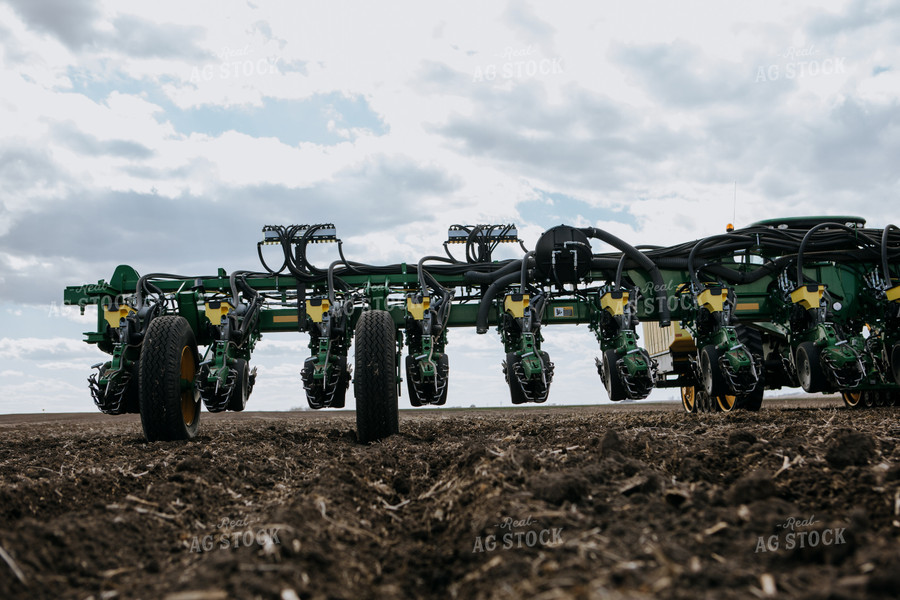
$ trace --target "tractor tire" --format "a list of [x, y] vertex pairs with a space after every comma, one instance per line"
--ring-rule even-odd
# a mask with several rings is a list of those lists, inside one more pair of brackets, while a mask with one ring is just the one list
[[147, 441], [160, 441], [183, 440], [194, 438], [198, 432], [201, 400], [195, 379], [198, 371], [199, 358], [194, 334], [186, 319], [179, 316], [160, 316], [150, 322], [144, 338], [139, 364], [139, 408], [143, 430]]
[[691, 386], [687, 387], [681, 387], [681, 393], [682, 405], [686, 413], [697, 413], [699, 408], [698, 405], [698, 397], [695, 386]]
[[822, 367], [819, 348], [813, 342], [803, 342], [798, 347], [795, 354], [795, 363], [799, 381], [803, 389], [808, 393], [816, 393], [824, 391], [827, 385], [826, 377]]
[[527, 402], [524, 392], [519, 381], [515, 374], [515, 366], [522, 360], [514, 351], [506, 354], [506, 360], [503, 364], [503, 371], [510, 390], [510, 395], [512, 404], [517, 405], [523, 404]]
[[627, 398], [627, 391], [616, 366], [618, 359], [617, 353], [613, 349], [609, 349], [603, 352], [602, 369], [602, 377], [608, 396], [611, 401], [620, 401]]
[[704, 389], [710, 398], [714, 399], [727, 393], [728, 387], [724, 375], [719, 366], [720, 351], [712, 344], [702, 347], [700, 354], [700, 367], [702, 380]]
[[393, 320], [387, 311], [379, 310], [368, 310], [361, 314], [356, 325], [355, 334], [356, 341], [354, 391], [357, 405], [356, 409], [357, 431], [359, 443], [368, 443], [380, 440], [399, 432], [398, 395], [396, 377], [396, 330]]
[[250, 370], [248, 361], [241, 359], [236, 359], [234, 364], [237, 374], [234, 387], [228, 400], [227, 410], [238, 412], [243, 411], [246, 405], [250, 391]]

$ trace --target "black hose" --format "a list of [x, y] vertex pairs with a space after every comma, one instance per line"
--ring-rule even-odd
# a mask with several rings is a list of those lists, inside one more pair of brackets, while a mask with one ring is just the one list
[[730, 250], [742, 249], [753, 246], [753, 239], [744, 239], [732, 233], [708, 237], [696, 242], [688, 255], [688, 269], [695, 291], [700, 291], [701, 283], [698, 276], [698, 271], [694, 265], [694, 260], [700, 248], [710, 242], [726, 239], [736, 243], [724, 245]]
[[476, 320], [476, 332], [480, 335], [488, 332], [488, 317], [491, 305], [495, 297], [504, 289], [509, 285], [520, 279], [520, 273], [513, 272], [500, 277], [491, 284], [484, 293], [480, 302]]
[[668, 294], [659, 269], [647, 256], [623, 240], [607, 232], [597, 228], [589, 227], [580, 230], [588, 236], [605, 242], [617, 248], [634, 260], [649, 273], [657, 291], [666, 295], [665, 300], [659, 303], [660, 313], [660, 326], [665, 327], [671, 323], [671, 317], [668, 302]]
[[464, 273], [464, 278], [468, 283], [481, 284], [491, 284], [499, 278], [509, 274], [518, 272], [522, 267], [523, 259], [517, 259], [511, 261], [504, 266], [490, 273], [484, 273], [469, 270]]
[[814, 233], [826, 227], [833, 228], [838, 228], [853, 234], [854, 238], [859, 238], [859, 230], [847, 226], [839, 223], [828, 222], [818, 224], [807, 231], [802, 240], [799, 248], [797, 252], [797, 286], [803, 285], [804, 278], [803, 273], [803, 256], [806, 246]]
[[534, 263], [534, 251], [532, 251], [527, 253], [523, 259], [522, 258], [521, 271], [520, 289], [523, 294], [528, 282], [528, 269], [530, 265], [529, 263]]
[[884, 228], [881, 241], [881, 257], [883, 270], [885, 281], [890, 286], [892, 282], [888, 258], [888, 242], [889, 232], [891, 229], [900, 231], [900, 228], [892, 224], [889, 224]]

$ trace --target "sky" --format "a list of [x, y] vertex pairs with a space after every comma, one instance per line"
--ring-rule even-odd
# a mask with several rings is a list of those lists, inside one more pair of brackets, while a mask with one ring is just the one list
[[[259, 269], [255, 248], [265, 224], [335, 222], [348, 259], [374, 264], [410, 261], [439, 252], [452, 223], [514, 223], [530, 248], [544, 230], [561, 223], [602, 228], [634, 244], [673, 244], [723, 232], [729, 221], [741, 227], [763, 218], [816, 214], [864, 216], [872, 228], [900, 222], [900, 4], [891, 1], [739, 2], [349, 2], [0, 0], [0, 413], [95, 410], [85, 382], [91, 366], [106, 356], [81, 341], [96, 317], [62, 305], [62, 288], [109, 278], [118, 263], [146, 272], [214, 273], [216, 269]], [[497, 334], [452, 330], [448, 347], [452, 369], [448, 406], [496, 406], [510, 404], [500, 368], [504, 350]], [[548, 327], [544, 347], [557, 365], [549, 403], [607, 402], [593, 362], [599, 347], [585, 326]], [[299, 374], [308, 341], [297, 334], [266, 334], [253, 358], [260, 375], [248, 409], [284, 410], [305, 405]], [[324, 266], [336, 257], [334, 245], [320, 245], [310, 255]], [[653, 399], [673, 397], [673, 391], [656, 391]]]

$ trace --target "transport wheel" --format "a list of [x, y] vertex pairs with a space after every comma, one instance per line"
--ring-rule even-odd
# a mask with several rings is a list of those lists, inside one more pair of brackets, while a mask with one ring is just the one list
[[802, 388], [809, 393], [816, 393], [824, 391], [826, 384], [825, 374], [822, 368], [819, 349], [811, 342], [803, 342], [798, 346], [795, 356], [795, 362], [799, 380]]
[[727, 390], [727, 386], [724, 375], [719, 366], [719, 358], [720, 354], [718, 350], [715, 346], [710, 344], [702, 348], [700, 354], [700, 366], [704, 389], [710, 397], [715, 398], [726, 395]]
[[610, 401], [620, 401], [627, 398], [627, 391], [616, 366], [618, 359], [617, 353], [613, 349], [609, 349], [603, 352], [602, 371], [602, 379], [609, 397]]
[[503, 371], [510, 390], [511, 401], [515, 405], [523, 404], [527, 401], [519, 381], [515, 374], [515, 368], [522, 359], [514, 351], [506, 354], [506, 360], [503, 364]]
[[862, 400], [863, 392], [857, 391], [853, 392], [849, 391], [843, 391], [842, 394], [842, 398], [846, 407], [849, 408], [859, 408], [862, 406], [861, 402]]
[[379, 440], [399, 432], [398, 398], [396, 380], [396, 332], [393, 320], [387, 311], [379, 310], [369, 310], [361, 314], [357, 323], [355, 333], [356, 340], [354, 389], [357, 406], [356, 410], [358, 439], [362, 444]]
[[148, 441], [190, 439], [196, 436], [199, 427], [200, 405], [200, 395], [195, 380], [197, 374], [198, 356], [194, 333], [185, 318], [178, 316], [160, 316], [151, 321], [146, 331], [139, 363], [139, 408], [143, 430]]
[[900, 344], [896, 344], [892, 349], [891, 358], [891, 365], [894, 378], [896, 383], [900, 386]]
[[244, 410], [250, 393], [250, 370], [248, 362], [243, 359], [236, 359], [234, 364], [237, 374], [234, 387], [228, 400], [227, 409], [233, 411], [239, 412]]
[[694, 413], [698, 412], [698, 399], [695, 386], [688, 386], [686, 387], [681, 387], [681, 397], [684, 410], [688, 413]]

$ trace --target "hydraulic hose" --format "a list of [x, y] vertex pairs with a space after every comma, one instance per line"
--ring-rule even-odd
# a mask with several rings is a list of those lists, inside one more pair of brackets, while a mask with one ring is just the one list
[[517, 259], [510, 262], [504, 266], [490, 273], [483, 273], [471, 270], [465, 272], [464, 277], [467, 282], [477, 284], [491, 284], [499, 278], [509, 274], [519, 272], [522, 267], [523, 259]]
[[660, 326], [667, 327], [671, 322], [671, 318], [666, 287], [658, 267], [646, 255], [623, 240], [607, 232], [597, 228], [589, 227], [580, 230], [589, 237], [601, 240], [617, 248], [627, 255], [650, 274], [651, 278], [658, 293], [666, 294], [666, 298], [659, 302], [660, 316]]
[[703, 246], [714, 241], [724, 240], [733, 241], [736, 243], [725, 245], [726, 249], [730, 251], [747, 248], [753, 245], [753, 239], [742, 238], [732, 233], [713, 236], [700, 240], [695, 243], [688, 256], [688, 263], [687, 265], [693, 286], [695, 290], [699, 291], [701, 284], [698, 275], [698, 269], [695, 268], [694, 261], [699, 249]]
[[892, 283], [888, 258], [888, 239], [890, 230], [896, 230], [900, 231], [900, 228], [892, 224], [889, 224], [884, 228], [881, 241], [881, 255], [882, 265], [885, 281], [888, 286]]
[[826, 227], [841, 229], [850, 233], [856, 238], [859, 239], [859, 230], [847, 226], [840, 223], [826, 222], [817, 225], [808, 230], [801, 241], [800, 246], [797, 252], [797, 286], [803, 285], [804, 278], [803, 273], [803, 254], [808, 243], [814, 233]]
[[520, 279], [521, 273], [513, 272], [505, 275], [497, 279], [488, 287], [483, 296], [480, 303], [476, 319], [476, 332], [480, 335], [488, 332], [488, 318], [491, 305], [495, 297], [504, 289], [509, 285]]

